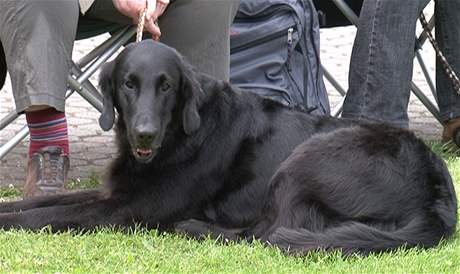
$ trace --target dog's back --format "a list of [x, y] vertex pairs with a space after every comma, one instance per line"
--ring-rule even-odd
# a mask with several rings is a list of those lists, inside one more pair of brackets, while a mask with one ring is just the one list
[[[218, 223], [236, 225], [240, 227], [249, 225], [257, 219], [267, 198], [268, 190], [268, 183], [281, 162], [286, 159], [296, 146], [316, 132], [315, 125], [319, 117], [310, 115], [304, 112], [288, 108], [274, 101], [260, 98], [259, 96], [236, 89], [224, 83], [214, 83], [218, 86], [205, 88], [206, 100], [200, 112], [203, 121], [202, 127], [199, 131], [208, 136], [205, 145], [213, 148], [209, 152], [209, 158], [218, 158], [222, 171], [218, 177], [222, 187], [212, 202], [212, 209], [208, 207], [206, 217]], [[203, 86], [211, 82], [204, 76]], [[210, 124], [214, 129], [209, 128]], [[206, 150], [202, 148], [202, 153]]]
[[352, 252], [368, 253], [395, 249], [402, 246], [415, 246], [430, 247], [435, 245], [443, 238], [448, 238], [454, 233], [457, 219], [457, 201], [451, 178], [443, 161], [410, 132], [381, 125], [357, 125], [328, 133], [316, 135], [296, 148], [294, 152], [281, 166], [272, 180], [272, 191], [273, 199], [265, 211], [265, 219], [262, 226], [256, 227], [255, 235], [263, 231], [262, 237], [279, 246], [294, 252], [305, 252], [318, 249], [342, 249], [345, 253]]

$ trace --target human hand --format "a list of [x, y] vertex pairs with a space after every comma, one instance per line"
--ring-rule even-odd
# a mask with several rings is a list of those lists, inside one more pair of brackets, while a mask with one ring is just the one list
[[[147, 0], [147, 10], [146, 19], [145, 23], [144, 28], [151, 33], [152, 33], [153, 39], [158, 41], [160, 36], [161, 36], [161, 32], [158, 26], [157, 21], [159, 17], [163, 14], [166, 9], [168, 4], [169, 4], [169, 0]], [[157, 29], [160, 32], [156, 32]], [[151, 32], [155, 30], [155, 33]]]
[[161, 35], [161, 31], [156, 23], [157, 19], [162, 15], [166, 8], [169, 3], [169, 0], [113, 0], [114, 5], [119, 12], [133, 19], [134, 24], [137, 24], [139, 19], [140, 14], [147, 6], [146, 20], [144, 26], [145, 31], [152, 33], [153, 39], [158, 40]]

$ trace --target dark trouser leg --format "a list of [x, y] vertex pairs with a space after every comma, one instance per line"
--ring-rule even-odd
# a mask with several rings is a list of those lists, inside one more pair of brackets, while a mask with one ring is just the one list
[[365, 118], [388, 122], [396, 126], [408, 127], [407, 109], [410, 91], [414, 53], [416, 20], [420, 12], [429, 0], [414, 0], [402, 2], [398, 0], [365, 0], [361, 12], [358, 31], [354, 43], [350, 65], [349, 90], [344, 105], [343, 117], [358, 118]]
[[182, 54], [200, 71], [207, 73], [219, 79], [229, 80], [229, 57], [230, 53], [229, 36], [229, 29], [239, 4], [239, 0], [210, 1], [208, 0], [176, 0], [171, 3], [164, 15], [160, 18], [159, 22], [162, 33], [161, 41], [170, 46], [175, 48]]
[[77, 0], [65, 1], [39, 0], [2, 0], [0, 4], [0, 36], [5, 52], [8, 69], [11, 77], [13, 92], [18, 112], [22, 112], [27, 108], [34, 105], [46, 105], [64, 112], [64, 100], [67, 83], [67, 77], [78, 18], [79, 9]]

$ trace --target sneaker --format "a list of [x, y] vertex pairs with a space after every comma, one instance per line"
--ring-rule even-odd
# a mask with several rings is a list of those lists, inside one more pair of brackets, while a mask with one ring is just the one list
[[50, 146], [40, 149], [38, 152], [34, 153], [28, 163], [28, 169], [26, 183], [24, 187], [23, 196], [25, 198], [39, 196], [43, 196], [61, 193], [65, 192], [65, 184], [69, 167], [69, 161], [68, 156], [63, 154], [63, 150], [59, 147]]

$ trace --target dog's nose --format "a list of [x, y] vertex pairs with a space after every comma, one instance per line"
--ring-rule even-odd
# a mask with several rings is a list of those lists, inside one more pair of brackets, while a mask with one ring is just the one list
[[140, 127], [136, 127], [135, 130], [136, 137], [138, 141], [141, 145], [145, 145], [147, 146], [151, 144], [154, 140], [157, 134], [157, 129], [153, 127], [146, 127], [142, 126]]

